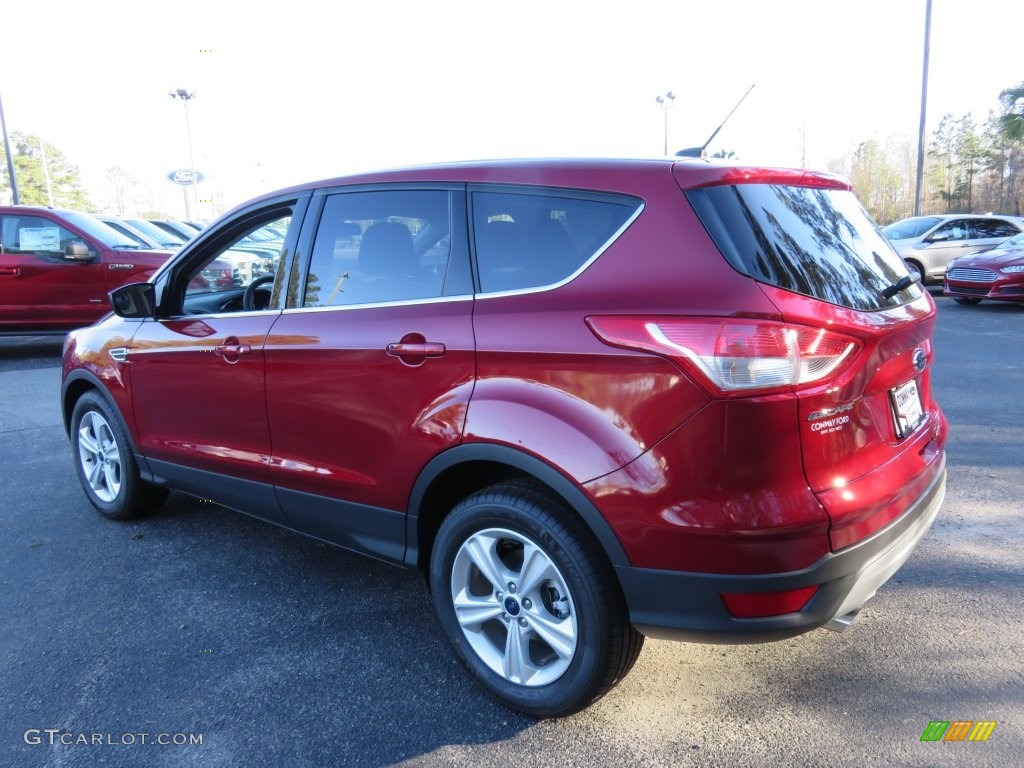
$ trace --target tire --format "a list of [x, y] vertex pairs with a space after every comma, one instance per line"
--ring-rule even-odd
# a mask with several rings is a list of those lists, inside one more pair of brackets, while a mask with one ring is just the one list
[[526, 480], [495, 485], [461, 501], [441, 524], [431, 554], [430, 583], [440, 623], [462, 664], [486, 691], [509, 708], [537, 717], [558, 717], [578, 712], [602, 696], [630, 671], [642, 648], [644, 638], [632, 627], [618, 581], [602, 548], [584, 524], [543, 486]]
[[964, 305], [975, 305], [979, 304], [982, 300], [980, 298], [962, 297], [954, 297], [954, 301], [959, 304]]
[[124, 429], [116, 412], [106, 399], [95, 392], [87, 392], [78, 399], [72, 413], [70, 434], [73, 460], [77, 475], [88, 499], [99, 512], [110, 519], [125, 520], [141, 516], [157, 509], [167, 497], [169, 491], [144, 482], [140, 476], [138, 466]]

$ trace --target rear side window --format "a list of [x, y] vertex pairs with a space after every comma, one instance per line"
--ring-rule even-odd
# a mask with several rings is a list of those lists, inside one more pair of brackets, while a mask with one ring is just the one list
[[916, 283], [888, 298], [883, 293], [908, 273], [905, 265], [880, 233], [851, 191], [759, 184], [748, 184], [691, 190], [686, 193], [697, 214], [721, 252], [735, 269], [762, 282], [855, 310], [867, 311], [896, 306], [921, 296], [923, 289]]
[[472, 193], [474, 239], [481, 291], [486, 293], [539, 288], [557, 284], [576, 274], [607, 247], [641, 209], [641, 201], [629, 197], [578, 193], [567, 190], [535, 191], [477, 191]]
[[973, 232], [971, 237], [982, 238], [998, 238], [1002, 239], [1011, 237], [1019, 233], [1020, 230], [1007, 221], [999, 219], [976, 219], [971, 222]]

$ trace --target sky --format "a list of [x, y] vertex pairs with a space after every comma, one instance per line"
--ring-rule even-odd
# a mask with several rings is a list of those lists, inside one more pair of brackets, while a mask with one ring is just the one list
[[[169, 171], [190, 166], [185, 107], [168, 93], [183, 88], [196, 94], [187, 106], [194, 164], [207, 180], [194, 188], [194, 218], [209, 218], [216, 206], [226, 208], [274, 188], [365, 170], [461, 159], [556, 156], [653, 156], [663, 154], [666, 114], [655, 98], [672, 90], [676, 97], [667, 113], [669, 151], [702, 144], [753, 83], [753, 90], [707, 150], [731, 150], [745, 163], [823, 168], [867, 139], [918, 135], [926, 0], [715, 0], [711, 2], [536, 0], [500, 3], [483, 0], [375, 0], [371, 3], [253, 2], [225, 4], [187, 0], [40, 2], [5, 8], [0, 56], [0, 89], [8, 130], [39, 135], [78, 165], [93, 201], [110, 203], [106, 169], [119, 165], [138, 181], [139, 206], [184, 216], [182, 189], [165, 179]], [[979, 123], [998, 105], [998, 92], [1024, 81], [1017, 31], [1024, 27], [1024, 3], [1001, 0], [933, 0], [927, 130], [933, 131], [942, 115], [972, 113]]]

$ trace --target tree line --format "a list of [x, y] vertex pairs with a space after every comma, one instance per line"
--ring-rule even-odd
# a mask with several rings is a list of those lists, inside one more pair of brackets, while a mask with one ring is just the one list
[[[996, 213], [1021, 215], [1024, 204], [1024, 86], [1023, 82], [1000, 93], [1000, 111], [991, 111], [983, 123], [978, 124], [970, 113], [958, 117], [952, 114], [945, 114], [931, 135], [927, 148], [921, 199], [921, 213]], [[906, 137], [891, 136], [883, 141], [872, 139], [862, 142], [849, 156], [832, 159], [826, 169], [849, 178], [862, 202], [878, 223], [884, 224], [913, 215], [916, 179], [917, 142]]]

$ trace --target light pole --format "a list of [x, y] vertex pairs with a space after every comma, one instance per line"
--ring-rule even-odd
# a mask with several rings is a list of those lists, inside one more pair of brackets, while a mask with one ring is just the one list
[[[184, 105], [187, 139], [188, 145], [189, 171], [195, 171], [194, 163], [188, 106], [189, 101], [195, 98], [195, 92], [180, 88], [175, 91], [168, 92], [172, 99], [180, 99]], [[183, 186], [186, 215], [186, 220], [191, 222], [191, 209], [188, 192], [188, 186]]]
[[668, 156], [668, 111], [673, 104], [676, 97], [672, 91], [668, 91], [666, 94], [657, 96], [656, 101], [661, 107], [663, 112], [664, 130], [664, 146], [663, 153]]
[[920, 216], [925, 154], [925, 139], [929, 61], [932, 0], [926, 0], [926, 10], [924, 36], [921, 103], [919, 127], [914, 209], [913, 216]]
[[13, 204], [18, 205], [20, 201], [17, 185], [16, 177], [4, 115], [2, 103], [2, 99], [0, 99], [0, 128], [2, 128], [2, 136], [12, 196]]

